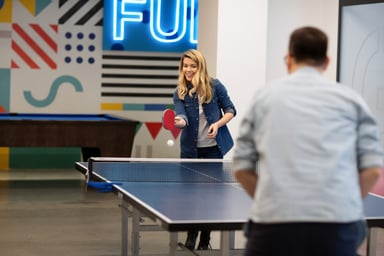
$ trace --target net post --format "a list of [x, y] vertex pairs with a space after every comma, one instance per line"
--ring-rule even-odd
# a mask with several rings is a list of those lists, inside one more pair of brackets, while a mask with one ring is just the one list
[[87, 169], [85, 175], [85, 191], [87, 192], [88, 183], [90, 179], [91, 174], [92, 176], [93, 166], [93, 157], [89, 157], [91, 158], [88, 158], [88, 162]]

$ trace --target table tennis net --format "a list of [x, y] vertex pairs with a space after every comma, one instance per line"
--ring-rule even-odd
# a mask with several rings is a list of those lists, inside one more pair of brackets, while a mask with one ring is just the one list
[[107, 180], [113, 182], [157, 182], [180, 183], [237, 183], [232, 173], [231, 162], [149, 162], [93, 162], [91, 172], [95, 175], [102, 177]]

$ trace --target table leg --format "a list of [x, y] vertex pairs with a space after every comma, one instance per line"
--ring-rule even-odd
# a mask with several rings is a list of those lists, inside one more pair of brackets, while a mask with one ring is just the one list
[[132, 213], [132, 230], [131, 239], [132, 237], [131, 243], [132, 249], [131, 251], [133, 256], [137, 256], [139, 255], [140, 247], [140, 223], [141, 213], [137, 209], [133, 208]]
[[366, 246], [367, 256], [376, 256], [376, 251], [377, 233], [377, 228], [372, 228], [372, 227], [368, 229], [367, 239]]
[[230, 254], [230, 250], [231, 244], [230, 246], [231, 240], [231, 236], [230, 231], [221, 231], [220, 234], [220, 243], [221, 255], [224, 256], [229, 256]]
[[121, 230], [122, 234], [121, 239], [121, 256], [128, 256], [128, 213], [128, 205], [123, 199], [120, 205], [121, 211]]
[[176, 232], [169, 232], [169, 255], [171, 256], [175, 256], [176, 254], [177, 249], [178, 245], [178, 233]]

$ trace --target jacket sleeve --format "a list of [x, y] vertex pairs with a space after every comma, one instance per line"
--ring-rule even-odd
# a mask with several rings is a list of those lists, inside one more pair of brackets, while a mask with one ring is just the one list
[[215, 91], [215, 93], [217, 96], [218, 103], [220, 108], [222, 109], [224, 113], [232, 113], [235, 117], [237, 113], [237, 112], [235, 107], [233, 103], [228, 94], [228, 92], [225, 86], [217, 79], [212, 79], [211, 84], [212, 82], [212, 87]]
[[186, 125], [188, 126], [189, 121], [185, 110], [184, 103], [183, 101], [179, 99], [177, 91], [177, 88], [174, 92], [173, 97], [173, 101], [175, 106], [175, 110], [176, 116], [180, 116], [181, 117], [186, 121]]

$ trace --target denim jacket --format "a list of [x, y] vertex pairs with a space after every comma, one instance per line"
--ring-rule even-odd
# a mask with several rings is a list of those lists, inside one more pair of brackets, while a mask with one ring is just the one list
[[[185, 119], [186, 125], [182, 130], [180, 141], [180, 146], [181, 150], [180, 155], [181, 158], [197, 158], [197, 143], [199, 127], [199, 104], [197, 95], [195, 93], [191, 96], [187, 94], [184, 100], [178, 99], [177, 89], [176, 89], [173, 96], [175, 107], [176, 115], [180, 116]], [[236, 111], [235, 107], [227, 93], [225, 86], [217, 79], [211, 79], [211, 84], [213, 91], [213, 97], [210, 103], [202, 103], [203, 110], [209, 125], [218, 121], [222, 117], [224, 113], [230, 112], [236, 115]], [[218, 129], [218, 133], [216, 139], [217, 144], [223, 156], [233, 147], [234, 142], [227, 126], [225, 125]], [[191, 89], [193, 85], [188, 85], [189, 89]]]

